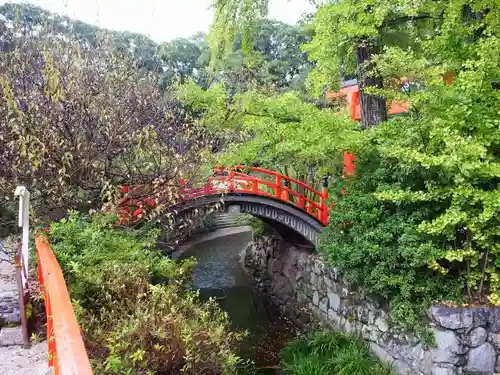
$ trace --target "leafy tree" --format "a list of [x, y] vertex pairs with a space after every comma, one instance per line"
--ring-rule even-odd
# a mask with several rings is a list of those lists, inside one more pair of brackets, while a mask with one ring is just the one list
[[215, 162], [231, 165], [240, 163], [255, 164], [275, 170], [280, 170], [291, 177], [295, 177], [320, 189], [324, 174], [340, 176], [343, 150], [350, 145], [358, 132], [358, 125], [341, 114], [329, 109], [318, 108], [314, 103], [305, 102], [298, 94], [291, 92], [283, 94], [269, 95], [254, 91], [242, 93], [233, 96], [229, 104], [227, 100], [228, 92], [220, 84], [205, 91], [193, 84], [182, 86], [178, 93], [180, 99], [192, 110], [203, 114], [198, 124], [203, 127], [209, 129], [227, 140], [214, 156]]
[[29, 4], [17, 4], [8, 2], [0, 7], [0, 14], [3, 15], [3, 25], [7, 25], [11, 28], [15, 26], [23, 35], [27, 36], [32, 33], [38, 34], [40, 33], [64, 35], [80, 42], [88, 45], [93, 48], [97, 48], [105, 39], [111, 49], [112, 47], [115, 53], [125, 56], [133, 61], [136, 68], [144, 69], [148, 71], [161, 72], [161, 63], [157, 55], [157, 46], [155, 42], [149, 38], [140, 34], [123, 31], [108, 30], [60, 15], [45, 10], [37, 6]]
[[162, 79], [165, 87], [169, 87], [172, 83], [183, 84], [190, 78], [198, 85], [206, 88], [209, 82], [209, 77], [207, 69], [209, 60], [209, 54], [208, 45], [203, 34], [200, 34], [193, 37], [176, 39], [170, 42], [162, 44], [159, 48], [159, 53], [163, 62], [163, 67], [164, 71]]
[[236, 91], [244, 91], [258, 87], [264, 87], [269, 90], [278, 91], [302, 88], [308, 73], [313, 66], [307, 59], [307, 54], [301, 51], [301, 45], [310, 40], [309, 32], [305, 28], [289, 25], [276, 21], [263, 20], [256, 26], [256, 42], [254, 48], [259, 57], [254, 59], [251, 67], [243, 50], [241, 35], [237, 36], [232, 50], [220, 61], [215, 70], [210, 70], [209, 64], [211, 55], [208, 42], [203, 34], [196, 35], [190, 38], [179, 38], [160, 46], [159, 53], [162, 59], [164, 72], [163, 77], [165, 88], [173, 83], [182, 84], [189, 78], [201, 87], [205, 88], [214, 83], [222, 83], [229, 89]]
[[180, 103], [176, 101], [165, 102], [162, 94], [157, 87], [157, 76], [153, 73], [137, 69], [132, 55], [124, 56], [116, 52], [114, 45], [103, 41], [92, 47], [87, 42], [60, 34], [49, 25], [35, 33], [21, 33], [23, 25], [13, 24], [6, 28], [7, 34], [3, 36], [11, 51], [0, 55], [0, 84], [2, 95], [0, 103], [0, 116], [4, 125], [0, 129], [0, 139], [4, 146], [0, 150], [1, 171], [0, 184], [3, 198], [8, 199], [17, 184], [24, 184], [32, 191], [35, 210], [37, 214], [60, 217], [70, 207], [82, 209], [99, 206], [101, 199], [109, 200], [120, 184], [145, 185], [144, 194], [162, 193], [158, 209], [166, 209], [175, 198], [174, 188], [182, 177], [195, 175], [203, 161], [203, 148], [211, 142], [196, 129]]
[[[391, 100], [408, 100], [410, 110], [407, 116], [395, 118], [364, 134], [365, 140], [350, 147], [358, 157], [358, 176], [346, 186], [347, 195], [339, 201], [322, 249], [330, 261], [342, 267], [351, 279], [390, 299], [394, 317], [412, 326], [418, 325], [425, 309], [432, 300], [450, 300], [458, 302], [499, 304], [498, 233], [499, 187], [499, 115], [495, 108], [500, 94], [495, 84], [500, 80], [500, 66], [495, 54], [499, 47], [499, 10], [488, 9], [483, 3], [466, 4], [456, 1], [442, 1], [427, 9], [441, 15], [436, 32], [424, 39], [415, 38], [407, 47], [387, 47], [375, 60], [378, 73], [387, 82], [403, 76], [418, 84], [404, 92], [396, 88], [388, 87], [380, 93]], [[443, 82], [443, 75], [452, 70], [453, 82]], [[417, 35], [418, 24], [409, 28], [410, 35]]]
[[234, 91], [245, 91], [251, 89], [262, 89], [272, 92], [280, 92], [290, 90], [299, 90], [304, 88], [305, 79], [313, 65], [307, 60], [307, 54], [301, 51], [301, 45], [310, 40], [309, 32], [306, 28], [288, 25], [281, 22], [269, 20], [263, 20], [255, 24], [255, 42], [252, 55], [245, 54], [243, 47], [243, 38], [241, 34], [237, 36], [233, 46], [233, 50], [224, 55], [218, 64], [215, 72], [216, 82], [221, 82]]

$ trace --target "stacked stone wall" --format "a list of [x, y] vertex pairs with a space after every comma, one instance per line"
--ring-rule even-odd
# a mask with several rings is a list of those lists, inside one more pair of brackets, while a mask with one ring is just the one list
[[267, 235], [256, 239], [246, 248], [244, 261], [246, 267], [263, 290], [268, 293], [291, 319], [300, 323], [307, 323], [311, 315], [314, 321], [330, 327], [335, 330], [358, 334], [365, 340], [377, 357], [392, 364], [397, 373], [423, 375], [490, 374], [500, 373], [500, 308], [452, 308], [441, 306], [431, 306], [426, 321], [434, 335], [437, 346], [430, 346], [391, 320], [389, 310], [383, 301], [378, 301], [368, 296], [360, 289], [346, 282], [338, 269], [327, 266], [319, 256], [307, 249], [291, 245], [276, 235]]

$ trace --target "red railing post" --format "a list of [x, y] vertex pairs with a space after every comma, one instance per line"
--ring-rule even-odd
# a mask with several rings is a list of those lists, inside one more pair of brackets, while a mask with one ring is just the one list
[[259, 190], [259, 183], [257, 178], [255, 178], [254, 180], [253, 178], [252, 185], [252, 193], [254, 194], [258, 194]]
[[329, 216], [329, 208], [327, 204], [328, 196], [328, 176], [323, 177], [323, 184], [321, 194], [321, 205], [320, 220], [325, 226], [328, 224]]
[[210, 192], [212, 188], [212, 180], [213, 180], [212, 176], [209, 176], [208, 179], [207, 183], [205, 184], [203, 189], [204, 195], [208, 195]]
[[281, 185], [281, 179], [282, 179], [281, 175], [276, 175], [275, 180], [276, 187], [275, 188], [275, 195], [278, 199], [282, 199], [281, 194], [282, 190]]
[[298, 197], [298, 207], [302, 209], [304, 209], [305, 205], [305, 198], [301, 195], [299, 196]]
[[283, 183], [284, 187], [282, 193], [282, 200], [289, 202], [289, 191], [288, 193], [289, 182], [286, 178]]

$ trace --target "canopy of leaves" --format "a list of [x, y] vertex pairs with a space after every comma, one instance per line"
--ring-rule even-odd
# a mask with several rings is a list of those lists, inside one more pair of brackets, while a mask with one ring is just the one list
[[179, 88], [179, 98], [192, 110], [204, 113], [198, 124], [218, 133], [221, 139], [227, 140], [218, 150], [219, 154], [214, 155], [217, 163], [232, 165], [240, 163], [249, 164], [257, 164], [275, 170], [279, 170], [293, 177], [298, 177], [319, 188], [324, 174], [340, 175], [344, 148], [353, 143], [359, 128], [357, 124], [334, 110], [318, 108], [316, 104], [307, 102], [294, 92], [271, 96], [254, 91], [238, 94], [227, 100], [228, 95], [221, 85], [204, 90], [191, 84]]
[[[358, 156], [359, 177], [347, 187], [348, 195], [339, 201], [322, 249], [332, 262], [341, 266], [352, 279], [367, 286], [370, 290], [392, 299], [395, 316], [415, 325], [419, 320], [414, 313], [415, 307], [428, 305], [431, 300], [450, 300], [499, 304], [499, 259], [500, 161], [499, 156], [500, 116], [497, 109], [500, 95], [497, 85], [500, 79], [500, 63], [496, 52], [500, 48], [499, 29], [500, 13], [480, 3], [467, 5], [458, 1], [434, 2], [436, 9], [447, 9], [439, 15], [439, 28], [432, 37], [415, 41], [407, 48], [387, 47], [375, 59], [377, 69], [387, 82], [405, 76], [415, 83], [404, 92], [387, 86], [379, 93], [391, 99], [408, 101], [410, 110], [407, 116], [395, 118], [366, 133], [367, 141], [351, 148]], [[452, 84], [443, 83], [443, 74], [451, 70], [454, 76]]]
[[211, 54], [208, 42], [204, 35], [200, 34], [188, 39], [183, 38], [162, 44], [159, 48], [159, 53], [163, 62], [164, 75], [163, 73], [164, 87], [169, 87], [172, 83], [183, 84], [190, 78], [201, 87], [206, 88], [215, 83], [221, 83], [230, 90], [237, 91], [246, 91], [253, 88], [264, 87], [269, 90], [282, 91], [302, 88], [307, 74], [313, 66], [307, 59], [307, 54], [301, 51], [301, 45], [310, 40], [309, 32], [303, 27], [288, 25], [277, 21], [263, 20], [254, 25], [256, 41], [252, 48], [256, 54], [250, 65], [248, 57], [243, 51], [242, 39], [241, 34], [236, 35], [230, 51], [223, 56], [215, 70], [211, 70], [209, 66]]
[[69, 208], [86, 208], [99, 206], [101, 199], [108, 200], [118, 184], [143, 184], [151, 187], [150, 193], [163, 186], [162, 199], [167, 207], [169, 202], [176, 201], [171, 189], [184, 176], [193, 176], [203, 162], [203, 149], [212, 142], [199, 131], [178, 101], [166, 101], [158, 87], [158, 78], [156, 74], [137, 67], [132, 53], [119, 53], [113, 44], [104, 41], [91, 45], [86, 41], [60, 33], [50, 25], [38, 28], [38, 32], [24, 31], [22, 24], [3, 21], [3, 40], [9, 51], [0, 56], [0, 83], [2, 98], [0, 102], [0, 115], [3, 124], [0, 130], [0, 141], [3, 146], [0, 150], [0, 189], [2, 197], [8, 199], [17, 184], [25, 185], [32, 193], [35, 212], [43, 216], [60, 217]]
[[156, 53], [157, 45], [154, 41], [144, 35], [130, 32], [109, 30], [61, 15], [47, 11], [37, 6], [29, 4], [18, 4], [10, 2], [0, 6], [0, 13], [6, 26], [10, 28], [15, 28], [24, 35], [46, 33], [64, 35], [97, 49], [104, 39], [116, 54], [125, 55], [133, 61], [135, 67], [150, 71], [161, 72], [161, 63]]
[[180, 38], [164, 44], [160, 45], [159, 50], [159, 54], [162, 60], [164, 73], [162, 78], [164, 87], [169, 87], [172, 83], [183, 84], [189, 79], [192, 79], [196, 84], [202, 87], [207, 87], [209, 76], [207, 69], [210, 55], [207, 42], [203, 33], [190, 38]]

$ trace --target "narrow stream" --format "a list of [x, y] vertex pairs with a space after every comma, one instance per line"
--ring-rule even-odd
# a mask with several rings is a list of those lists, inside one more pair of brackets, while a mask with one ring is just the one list
[[240, 347], [238, 353], [242, 357], [252, 359], [259, 368], [263, 368], [261, 373], [274, 374], [273, 370], [264, 370], [266, 366], [273, 367], [278, 363], [280, 352], [286, 344], [294, 338], [296, 329], [265, 297], [254, 288], [251, 280], [241, 265], [241, 253], [252, 239], [252, 232], [244, 232], [215, 239], [195, 245], [183, 254], [183, 257], [195, 257], [198, 261], [192, 279], [193, 289], [199, 289], [202, 298], [216, 297], [224, 310], [228, 312], [234, 329], [245, 330], [249, 332], [249, 336]]

